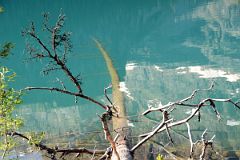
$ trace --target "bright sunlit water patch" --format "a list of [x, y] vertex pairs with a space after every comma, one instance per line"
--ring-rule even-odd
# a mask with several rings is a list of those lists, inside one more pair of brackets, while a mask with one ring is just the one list
[[240, 125], [240, 121], [232, 120], [227, 120], [227, 125], [230, 126], [236, 126]]
[[193, 73], [197, 73], [199, 76], [199, 78], [226, 78], [226, 81], [232, 82], [236, 82], [236, 81], [240, 80], [240, 74], [228, 72], [225, 71], [220, 69], [215, 69], [205, 66], [190, 66], [186, 67], [180, 67], [176, 68], [177, 72], [177, 73], [182, 74]]
[[137, 64], [135, 63], [130, 63], [126, 64], [126, 68], [125, 66], [126, 71], [130, 71], [134, 69], [135, 68]]
[[154, 68], [159, 71], [162, 72], [163, 72], [163, 68], [162, 70], [159, 66], [155, 65]]
[[129, 90], [126, 86], [125, 82], [120, 82], [119, 87], [120, 91], [124, 92], [128, 98], [130, 98], [131, 100], [135, 99], [131, 96], [131, 94]]

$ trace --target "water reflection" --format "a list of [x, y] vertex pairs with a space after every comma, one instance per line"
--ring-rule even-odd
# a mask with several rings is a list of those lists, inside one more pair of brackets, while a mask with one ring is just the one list
[[227, 120], [227, 125], [231, 126], [235, 126], [240, 125], [240, 121], [238, 121], [231, 119], [232, 120]]
[[19, 155], [15, 156], [9, 156], [6, 158], [10, 159], [25, 160], [43, 160], [42, 155], [41, 154], [37, 152], [32, 152], [34, 153], [30, 153], [24, 154], [26, 153], [20, 153]]
[[[128, 111], [130, 115], [141, 114], [149, 106], [157, 107], [186, 97], [190, 95], [194, 89], [204, 88], [208, 88], [212, 78], [214, 78], [216, 82], [215, 91], [209, 92], [203, 92], [196, 96], [194, 101], [191, 103], [195, 103], [204, 98], [210, 97], [215, 98], [226, 98], [233, 97], [235, 100], [239, 98], [238, 89], [239, 91], [239, 74], [238, 76], [215, 69], [202, 68], [201, 66], [193, 66], [172, 68], [168, 68], [154, 65], [130, 63], [131, 69], [128, 68], [128, 63], [126, 66], [125, 87], [127, 87], [129, 92], [133, 98], [128, 100], [126, 103], [128, 107]], [[235, 149], [239, 149], [239, 144], [237, 131], [240, 131], [240, 127], [237, 120], [239, 119], [240, 111], [230, 104], [217, 103], [217, 107], [222, 115], [222, 121], [219, 123], [211, 109], [205, 108], [201, 115], [203, 119], [201, 123], [194, 122], [198, 125], [193, 125], [193, 129], [198, 131], [195, 136], [200, 135], [205, 128], [208, 128], [212, 132], [216, 133], [216, 141], [222, 145], [222, 147], [232, 147]], [[182, 119], [192, 112], [191, 108], [186, 107], [182, 107], [174, 111], [172, 117], [175, 119]], [[157, 114], [153, 114], [152, 118], [157, 120], [160, 116]], [[137, 123], [135, 126], [143, 128], [142, 124]], [[231, 136], [225, 137], [219, 133], [224, 133]], [[236, 118], [236, 121], [232, 120]], [[236, 128], [231, 128], [233, 126]]]
[[175, 69], [179, 71], [176, 73], [182, 74], [193, 73], [197, 73], [199, 76], [199, 78], [222, 78], [220, 77], [226, 78], [226, 81], [233, 82], [238, 82], [236, 81], [240, 80], [240, 74], [234, 74], [230, 72], [226, 72], [220, 69], [216, 68], [211, 68], [207, 66], [190, 66], [186, 67], [179, 67]]
[[92, 104], [81, 105], [77, 104], [73, 106], [69, 106], [65, 107], [55, 102], [53, 103], [40, 103], [25, 105], [20, 106], [17, 111], [17, 116], [24, 118], [24, 125], [22, 130], [29, 131], [44, 131], [50, 135], [63, 135], [70, 131], [73, 132], [82, 132], [98, 130], [101, 125], [97, 116], [96, 117], [96, 113], [101, 113], [101, 110], [96, 110]]
[[197, 40], [192, 37], [188, 37], [186, 41], [182, 44], [189, 47], [199, 48], [203, 54], [207, 57], [210, 62], [218, 65], [216, 66], [224, 67], [228, 70], [236, 71], [239, 72], [238, 68], [240, 67], [240, 57], [239, 53], [240, 49], [239, 45], [240, 39], [240, 21], [239, 17], [240, 9], [239, 0], [220, 0], [218, 1], [214, 1], [198, 7], [192, 12], [185, 15], [184, 14], [182, 19], [186, 19], [190, 18], [192, 20], [203, 20], [205, 24], [201, 28], [202, 36], [203, 37]]
[[[15, 57], [10, 57], [6, 64], [19, 74], [16, 84], [17, 87], [22, 88], [28, 85], [36, 85], [51, 86], [56, 85], [53, 80], [39, 75], [40, 64], [22, 64], [24, 40], [20, 38], [19, 33], [29, 20], [39, 22], [41, 12], [48, 11], [56, 17], [61, 7], [65, 11], [68, 18], [66, 27], [73, 33], [74, 54], [70, 55], [69, 65], [73, 68], [74, 73], [82, 73], [84, 91], [102, 101], [106, 101], [103, 96], [103, 90], [110, 82], [109, 76], [102, 58], [91, 41], [92, 36], [99, 38], [110, 53], [121, 79], [120, 88], [126, 95], [126, 104], [130, 116], [139, 115], [149, 106], [166, 104], [170, 101], [175, 101], [190, 95], [195, 88], [207, 88], [213, 77], [217, 83], [215, 92], [203, 92], [196, 99], [203, 97], [228, 97], [239, 98], [240, 80], [240, 37], [240, 6], [238, 0], [195, 1], [184, 0], [180, 1], [173, 1], [155, 0], [147, 2], [143, 0], [124, 1], [115, 2], [111, 1], [71, 1], [72, 3], [61, 1], [49, 7], [49, 1], [43, 1], [37, 3], [27, 0], [25, 4], [18, 0], [14, 4], [3, 2], [7, 12], [0, 15], [4, 23], [0, 26], [1, 38], [2, 42], [6, 37], [16, 43]], [[77, 136], [69, 136], [70, 146], [74, 138], [85, 138], [82, 133], [101, 129], [96, 113], [103, 112], [96, 109], [94, 105], [81, 101], [74, 105], [73, 98], [44, 92], [34, 92], [26, 96], [25, 104], [19, 108], [18, 115], [24, 117], [25, 121], [24, 130], [45, 131], [60, 137], [70, 132], [77, 133]], [[238, 149], [240, 143], [238, 134], [240, 130], [238, 123], [239, 119], [239, 112], [226, 104], [218, 104], [219, 111], [226, 115], [220, 124], [215, 120], [210, 110], [206, 110], [205, 117], [212, 116], [195, 128], [199, 132], [204, 130], [206, 126], [216, 133], [218, 142], [222, 141], [223, 146]], [[145, 131], [145, 126], [154, 127], [148, 120], [138, 124], [129, 120], [129, 124], [137, 133]], [[175, 118], [183, 117], [192, 110], [184, 107], [182, 111], [175, 113]], [[35, 8], [30, 15], [28, 8]], [[153, 115], [154, 120], [159, 118], [157, 114]], [[97, 140], [101, 141], [101, 136], [98, 136]]]

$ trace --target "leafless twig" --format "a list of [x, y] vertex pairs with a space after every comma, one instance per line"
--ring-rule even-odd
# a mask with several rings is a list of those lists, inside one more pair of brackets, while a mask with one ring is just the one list
[[[65, 149], [53, 148], [48, 147], [48, 146], [41, 143], [35, 143], [37, 144], [33, 144], [41, 150], [43, 150], [47, 151], [47, 153], [55, 157], [56, 157], [57, 152], [58, 153], [62, 153], [62, 157], [67, 155], [71, 153], [85, 154], [89, 154], [92, 155], [93, 153], [96, 154], [100, 155], [105, 153], [105, 150], [98, 150], [94, 149], [94, 150], [83, 148], [76, 148], [72, 149], [68, 148]], [[31, 140], [28, 137], [21, 133], [15, 132], [9, 132], [8, 135], [12, 136], [16, 136], [24, 139], [28, 141]]]
[[[53, 65], [57, 65], [67, 76], [73, 83], [76, 87], [77, 88], [79, 93], [82, 93], [81, 83], [73, 74], [67, 66], [66, 63], [66, 51], [67, 47], [70, 51], [71, 46], [69, 36], [70, 38], [70, 33], [65, 33], [67, 32], [62, 33], [61, 30], [63, 26], [65, 20], [65, 16], [64, 14], [60, 14], [56, 23], [54, 27], [48, 27], [47, 23], [44, 24], [46, 30], [50, 32], [51, 34], [51, 39], [52, 45], [51, 50], [41, 39], [38, 35], [37, 35], [34, 23], [32, 22], [29, 28], [22, 32], [23, 36], [28, 36], [35, 40], [42, 48], [44, 52], [40, 54], [39, 53], [35, 54], [31, 54], [32, 52], [29, 53], [32, 58], [40, 58], [40, 59], [44, 58], [49, 60]], [[57, 52], [57, 48], [62, 46], [63, 44], [64, 46], [64, 51], [63, 58], [60, 57], [60, 53]], [[46, 22], [48, 22], [48, 15], [46, 14], [44, 15]], [[56, 67], [53, 68], [50, 67], [50, 68], [46, 70], [50, 71], [55, 70]]]
[[113, 116], [117, 116], [118, 118], [118, 112], [114, 105], [110, 99], [107, 94], [107, 90], [113, 87], [112, 86], [112, 85], [107, 86], [109, 87], [104, 88], [104, 94], [108, 101], [111, 105], [110, 107], [109, 105], [109, 109], [111, 109], [113, 113]]
[[53, 92], [51, 91], [55, 91], [61, 93], [70, 95], [82, 98], [94, 103], [101, 107], [105, 110], [107, 110], [107, 107], [103, 104], [96, 100], [90, 97], [80, 93], [76, 93], [74, 92], [62, 89], [53, 87], [27, 87], [21, 91], [28, 90], [47, 90]]
[[139, 142], [133, 147], [132, 148], [130, 151], [133, 152], [144, 143], [156, 134], [159, 130], [165, 126], [166, 128], [166, 124], [172, 120], [170, 119], [171, 120], [167, 120], [166, 113], [166, 111], [165, 111], [163, 112], [162, 113], [162, 117], [163, 115], [162, 121], [154, 130], [148, 133], [148, 135]]
[[[197, 115], [197, 114], [202, 107], [207, 106], [212, 106], [210, 107], [214, 108], [211, 104], [211, 103], [220, 102], [227, 102], [232, 104], [239, 109], [240, 109], [239, 103], [238, 105], [235, 101], [234, 103], [231, 99], [217, 99], [211, 98], [207, 98], [203, 100], [198, 104], [195, 105], [198, 106], [192, 109], [192, 113], [187, 117], [181, 120], [176, 121], [169, 123], [168, 122], [168, 127], [170, 128], [175, 126], [182, 125], [182, 124], [187, 122], [191, 119], [196, 115]], [[165, 126], [161, 128], [158, 132], [159, 133], [165, 130], [166, 128]], [[145, 137], [150, 133], [148, 133], [140, 135], [140, 137]], [[219, 118], [218, 112], [215, 112], [218, 119], [218, 116]], [[210, 104], [207, 103], [211, 102], [210, 103]]]
[[186, 123], [188, 131], [188, 133], [190, 144], [190, 158], [192, 158], [194, 150], [193, 151], [194, 144], [192, 140], [192, 137], [189, 123], [187, 121]]
[[[138, 136], [143, 138], [140, 142], [131, 149], [132, 153], [135, 150], [144, 143], [150, 138], [156, 134], [173, 127], [176, 126], [186, 123], [188, 128], [188, 133], [190, 141], [191, 146], [190, 151], [190, 157], [192, 156], [194, 149], [193, 150], [194, 144], [192, 141], [189, 124], [187, 122], [192, 119], [195, 115], [197, 115], [202, 107], [206, 106], [210, 106], [214, 111], [218, 120], [220, 119], [220, 115], [216, 108], [215, 102], [227, 102], [233, 104], [235, 107], [240, 108], [239, 104], [236, 102], [234, 102], [230, 99], [220, 99], [210, 98], [207, 98], [194, 105], [196, 107], [192, 109], [192, 113], [187, 117], [181, 120], [173, 121], [172, 122], [168, 121], [168, 123], [164, 122], [166, 121], [166, 116], [163, 116], [161, 124], [153, 131]], [[168, 115], [167, 109], [168, 109], [166, 106], [164, 110], [164, 108], [159, 109], [160, 113], [161, 111], [163, 115]], [[205, 141], [207, 145], [205, 146], [212, 145], [212, 141]], [[148, 113], [152, 111], [148, 109]], [[203, 152], [203, 156], [205, 152], [206, 151]], [[186, 99], [183, 100], [186, 101]], [[189, 99], [188, 97], [187, 99]], [[154, 109], [153, 111], [155, 111]], [[145, 111], [144, 113], [146, 113]], [[164, 113], [166, 114], [163, 114]]]
[[148, 109], [143, 113], [142, 114], [142, 115], [146, 115], [151, 112], [156, 111], [161, 111], [167, 108], [169, 108], [176, 105], [182, 105], [187, 106], [196, 107], [196, 105], [189, 104], [185, 104], [183, 103], [189, 101], [189, 100], [194, 98], [197, 93], [197, 92], [202, 91], [207, 91], [212, 90], [214, 86], [214, 82], [212, 82], [209, 88], [205, 89], [197, 89], [193, 91], [191, 95], [185, 98], [175, 102], [169, 102], [168, 104], [154, 108], [150, 108]]
[[209, 140], [206, 139], [207, 129], [203, 132], [203, 133], [201, 137], [202, 148], [202, 152], [200, 156], [200, 159], [203, 160], [205, 156], [205, 153], [208, 145], [209, 146], [213, 149], [213, 140], [215, 137], [215, 135]]
[[105, 139], [109, 141], [113, 150], [113, 151], [115, 154], [118, 160], [120, 160], [120, 158], [116, 148], [115, 142], [112, 137], [109, 130], [108, 125], [108, 119], [109, 121], [112, 115], [108, 115], [110, 114], [107, 112], [104, 113], [103, 112], [102, 116], [99, 116], [102, 123], [103, 131], [104, 131]]

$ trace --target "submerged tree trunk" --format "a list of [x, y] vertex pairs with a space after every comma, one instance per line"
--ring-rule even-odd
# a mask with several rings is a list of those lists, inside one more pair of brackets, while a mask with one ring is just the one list
[[[119, 89], [119, 78], [116, 70], [113, 65], [112, 61], [107, 52], [103, 47], [100, 42], [95, 39], [96, 40], [94, 40], [98, 48], [103, 56], [107, 66], [109, 73], [111, 77], [112, 85], [112, 91], [113, 103], [116, 110], [118, 114], [118, 116], [114, 116], [112, 117], [113, 129], [116, 133], [116, 142], [115, 140], [116, 145], [116, 149], [118, 153], [121, 160], [132, 160], [133, 158], [131, 152], [130, 154], [130, 149], [131, 143], [130, 134], [127, 121], [125, 108], [124, 103], [124, 97], [122, 93]], [[113, 154], [111, 158], [113, 160], [117, 160], [117, 156], [116, 156], [113, 151]]]

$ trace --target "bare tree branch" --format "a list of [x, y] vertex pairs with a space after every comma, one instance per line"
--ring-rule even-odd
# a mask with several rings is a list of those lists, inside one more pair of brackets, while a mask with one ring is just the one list
[[[234, 102], [230, 99], [217, 99], [207, 98], [203, 100], [197, 105], [197, 107], [193, 109], [191, 114], [187, 117], [181, 120], [176, 121], [169, 123], [168, 122], [168, 126], [169, 128], [180, 125], [187, 122], [194, 117], [203, 106], [207, 106], [205, 104], [208, 102], [228, 102], [234, 105], [235, 107], [240, 108], [240, 106], [236, 103]], [[162, 132], [162, 131], [166, 130], [166, 126], [165, 126], [160, 129], [159, 129], [158, 133]], [[151, 133], [147, 133], [140, 135], [140, 137], [145, 137], [149, 135]], [[217, 118], [218, 116], [218, 111], [216, 114]], [[213, 107], [212, 105], [211, 107]]]
[[167, 120], [166, 113], [166, 111], [163, 111], [162, 113], [163, 119], [162, 117], [162, 122], [152, 131], [148, 133], [148, 135], [139, 142], [133, 147], [132, 148], [130, 151], [133, 152], [138, 148], [144, 143], [147, 141], [157, 133], [161, 128], [165, 126], [166, 128], [166, 124], [170, 121], [172, 120]]
[[48, 32], [52, 34], [52, 27], [49, 27], [49, 23], [48, 25], [49, 19], [49, 13], [45, 13], [47, 12], [43, 13], [43, 19], [44, 17], [43, 22], [43, 27], [44, 25], [43, 30], [47, 30]]
[[210, 140], [208, 140], [205, 138], [207, 133], [207, 129], [206, 128], [201, 137], [202, 148], [202, 152], [200, 156], [200, 160], [203, 160], [205, 156], [205, 153], [208, 145], [209, 146], [213, 149], [213, 139], [215, 138], [215, 134]]
[[113, 104], [111, 100], [110, 99], [107, 94], [107, 90], [110, 88], [112, 88], [112, 85], [107, 86], [109, 87], [104, 88], [104, 94], [110, 104], [113, 106]]
[[106, 98], [111, 105], [110, 107], [109, 105], [110, 108], [113, 112], [114, 113], [113, 116], [117, 116], [118, 118], [118, 112], [114, 105], [110, 99], [107, 94], [107, 90], [113, 87], [112, 86], [112, 85], [107, 86], [109, 87], [104, 88], [104, 94]]
[[190, 158], [192, 158], [194, 150], [193, 151], [194, 144], [192, 140], [192, 137], [189, 123], [187, 121], [186, 123], [188, 131], [188, 133], [190, 144]]
[[50, 73], [48, 72], [59, 70], [61, 70], [61, 68], [51, 67], [50, 69], [49, 67], [47, 68], [42, 71], [44, 75], [48, 75]]
[[96, 144], [94, 147], [94, 153], [92, 155], [91, 160], [93, 160], [95, 156], [95, 152]]
[[112, 154], [112, 147], [108, 147], [105, 152], [104, 155], [103, 155], [98, 159], [101, 160], [107, 160]]
[[165, 126], [166, 124], [166, 131], [169, 139], [171, 143], [174, 143], [172, 138], [168, 127], [166, 123]]
[[[61, 88], [51, 87], [27, 87], [23, 90], [40, 90], [53, 91], [74, 96], [76, 100], [79, 97], [89, 101], [101, 107], [106, 111], [100, 117], [105, 137], [111, 145], [106, 152], [99, 150], [91, 150], [83, 148], [75, 149], [54, 149], [42, 144], [34, 144], [42, 150], [46, 150], [50, 155], [51, 153], [54, 157], [56, 153], [62, 153], [61, 158], [71, 153], [78, 153], [78, 155], [84, 153], [91, 154], [93, 158], [95, 154], [105, 154], [100, 159], [102, 160], [107, 158], [112, 155], [116, 155], [117, 159], [121, 160], [118, 151], [117, 153], [116, 144], [118, 148], [117, 140], [119, 135], [117, 135], [115, 139], [113, 139], [108, 127], [108, 123], [113, 117], [114, 113], [118, 113], [113, 103], [107, 95], [107, 91], [111, 86], [104, 88], [104, 94], [110, 104], [111, 105], [105, 105], [94, 99], [84, 94], [82, 90], [81, 78], [79, 75], [75, 76], [67, 65], [67, 54], [71, 51], [70, 32], [61, 32], [64, 25], [65, 18], [65, 14], [60, 14], [56, 22], [53, 27], [49, 27], [48, 22], [48, 14], [44, 14], [44, 29], [49, 33], [51, 38], [50, 44], [43, 42], [41, 38], [36, 33], [35, 25], [32, 22], [28, 30], [24, 31], [23, 34], [29, 36], [38, 43], [43, 51], [41, 52], [30, 46], [29, 49], [29, 53], [32, 59], [47, 59], [49, 62], [45, 71], [47, 73], [58, 69], [62, 70], [71, 82], [76, 88], [76, 91], [67, 90], [63, 82], [57, 79], [61, 84]], [[189, 103], [196, 95], [199, 91], [208, 91], [212, 90], [214, 86], [214, 82], [213, 81], [209, 88], [205, 89], [197, 89], [192, 92], [190, 96], [175, 102], [170, 102], [165, 105], [153, 108], [149, 108], [141, 115], [146, 115], [151, 112], [158, 111], [162, 112], [162, 121], [150, 132], [140, 135], [142, 138], [136, 145], [131, 148], [130, 152], [132, 153], [156, 134], [165, 131], [173, 144], [173, 140], [170, 134], [169, 129], [176, 126], [181, 125], [185, 123], [187, 125], [190, 144], [190, 157], [192, 157], [194, 152], [194, 145], [201, 142], [203, 145], [202, 152], [199, 159], [204, 159], [207, 146], [211, 146], [212, 148], [213, 137], [209, 140], [205, 139], [206, 130], [202, 133], [202, 138], [194, 143], [192, 140], [191, 130], [188, 122], [195, 116], [198, 115], [199, 122], [201, 118], [201, 108], [207, 106], [212, 108], [218, 120], [220, 120], [221, 116], [216, 107], [216, 102], [226, 102], [232, 104], [240, 110], [240, 101], [235, 102], [231, 99], [223, 99], [207, 98], [202, 100], [196, 104]], [[177, 121], [169, 118], [171, 112], [179, 106], [185, 106], [192, 107], [192, 113], [185, 118]], [[28, 137], [16, 132], [12, 132], [11, 136], [19, 136], [29, 141]], [[121, 138], [125, 139], [126, 137], [121, 135]], [[103, 49], [99, 43], [99, 48]], [[124, 118], [122, 117], [117, 117], [118, 118]]]
[[[51, 148], [41, 143], [35, 143], [37, 144], [33, 144], [41, 150], [43, 150], [47, 151], [48, 154], [53, 155], [56, 160], [56, 157], [55, 157], [57, 153], [62, 153], [61, 157], [65, 156], [71, 153], [85, 154], [89, 154], [92, 155], [93, 153], [96, 154], [100, 155], [105, 153], [105, 150], [98, 150], [94, 149], [94, 150], [83, 148], [78, 148], [72, 149], [68, 148], [64, 149], [55, 148]], [[31, 140], [28, 137], [20, 133], [16, 132], [9, 132], [8, 135], [13, 136], [21, 137], [22, 138], [28, 141]]]
[[99, 116], [102, 123], [103, 130], [104, 130], [105, 139], [109, 141], [113, 150], [113, 151], [115, 154], [117, 158], [117, 160], [120, 160], [120, 158], [116, 148], [115, 142], [112, 137], [109, 130], [108, 126], [108, 122], [109, 118], [110, 118], [112, 117], [111, 112], [109, 116], [109, 112], [106, 112], [101, 115], [103, 116]]
[[196, 107], [196, 105], [190, 104], [184, 104], [184, 102], [189, 101], [189, 100], [194, 98], [197, 93], [197, 92], [202, 91], [209, 91], [213, 89], [214, 85], [214, 81], [213, 81], [210, 86], [209, 88], [205, 89], [197, 89], [193, 91], [191, 95], [181, 100], [174, 102], [170, 102], [167, 104], [163, 106], [160, 106], [156, 108], [151, 108], [147, 109], [143, 114], [142, 112], [142, 115], [146, 115], [151, 112], [154, 111], [161, 111], [167, 108], [169, 108], [176, 105], [181, 105], [193, 107]]
[[[31, 37], [36, 40], [36, 41], [43, 49], [43, 50], [47, 52], [47, 55], [42, 54], [38, 55], [34, 55], [34, 57], [43, 58], [47, 58], [51, 60], [62, 69], [63, 73], [64, 71], [65, 73], [74, 84], [77, 88], [79, 93], [82, 93], [81, 84], [76, 77], [74, 77], [72, 73], [68, 67], [67, 67], [65, 62], [66, 54], [62, 60], [59, 57], [59, 53], [57, 53], [57, 47], [63, 43], [70, 43], [69, 40], [69, 38], [70, 34], [66, 33], [60, 34], [61, 29], [63, 26], [65, 15], [60, 14], [55, 26], [52, 30], [51, 32], [52, 34], [52, 39], [51, 37], [52, 42], [52, 46], [53, 54], [51, 51], [37, 35], [36, 36], [35, 27], [33, 23], [32, 23], [29, 30], [23, 31], [23, 35], [27, 35]], [[46, 30], [50, 30], [48, 26]]]
[[84, 95], [80, 93], [75, 93], [67, 90], [51, 87], [27, 87], [21, 91], [26, 90], [43, 90], [54, 91], [59, 92], [61, 93], [70, 95], [82, 98], [92, 102], [103, 108], [105, 110], [107, 110], [107, 107], [103, 104], [96, 100], [88, 96]]

